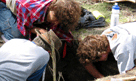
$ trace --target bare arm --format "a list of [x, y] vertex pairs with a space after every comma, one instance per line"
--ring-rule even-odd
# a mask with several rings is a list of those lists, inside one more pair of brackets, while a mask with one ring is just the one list
[[125, 72], [127, 73], [131, 71], [132, 73], [132, 71], [136, 71], [136, 66], [131, 69]]
[[96, 78], [100, 78], [104, 77], [95, 67], [92, 63], [88, 63], [90, 64], [84, 65], [84, 66], [87, 71], [93, 76]]

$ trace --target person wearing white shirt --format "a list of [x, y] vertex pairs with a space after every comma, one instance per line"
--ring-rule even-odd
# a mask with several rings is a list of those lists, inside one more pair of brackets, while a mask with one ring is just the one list
[[[37, 30], [37, 34], [38, 36], [31, 41], [26, 39], [20, 39], [18, 38], [12, 39], [3, 44], [2, 48], [1, 46], [0, 49], [0, 81], [39, 81], [40, 77], [41, 78], [44, 71], [45, 70], [50, 57], [51, 50], [50, 40], [54, 40], [53, 41], [54, 45], [54, 47], [56, 51], [61, 47], [62, 43], [60, 40], [52, 30], [48, 31], [42, 31], [42, 34], [41, 32]], [[48, 34], [50, 37], [50, 39], [49, 40]]]
[[82, 63], [88, 72], [95, 77], [98, 78], [104, 77], [93, 65], [92, 63], [95, 62], [102, 61], [106, 61], [110, 52], [112, 52], [112, 53], [114, 57], [117, 62], [118, 69], [120, 73], [120, 74], [125, 73], [130, 70], [134, 68], [135, 66], [134, 60], [136, 59], [136, 32], [135, 30], [136, 22], [130, 22], [132, 23], [127, 23], [115, 26], [107, 29], [100, 35], [90, 35], [85, 38], [82, 42], [80, 42], [77, 52], [78, 57], [79, 55], [79, 59], [80, 63]]

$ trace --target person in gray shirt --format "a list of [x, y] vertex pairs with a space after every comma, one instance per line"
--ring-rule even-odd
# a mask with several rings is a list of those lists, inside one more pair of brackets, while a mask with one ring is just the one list
[[90, 35], [85, 38], [82, 42], [81, 41], [77, 50], [77, 55], [79, 56], [79, 60], [81, 64], [82, 63], [88, 72], [95, 77], [98, 78], [104, 77], [93, 65], [92, 63], [95, 62], [102, 61], [106, 61], [110, 52], [112, 52], [112, 53], [114, 57], [117, 62], [118, 69], [120, 73], [120, 74], [125, 73], [129, 70], [133, 69], [135, 66], [134, 61], [136, 58], [136, 34], [135, 30], [136, 22], [130, 22], [132, 23], [127, 23], [123, 24], [113, 27], [107, 29], [100, 35]]
[[[61, 42], [54, 32], [51, 30], [49, 31], [44, 33], [40, 33], [38, 30], [38, 36], [32, 41], [26, 39], [22, 39], [16, 38], [17, 39], [12, 39], [6, 42], [0, 49], [0, 81], [34, 81], [39, 81], [45, 69], [50, 57], [50, 53], [52, 49], [51, 50], [50, 40], [54, 40], [53, 41], [55, 45], [53, 46], [57, 49], [54, 50], [58, 50], [61, 46], [62, 44]], [[49, 39], [48, 35], [53, 38], [51, 38]]]

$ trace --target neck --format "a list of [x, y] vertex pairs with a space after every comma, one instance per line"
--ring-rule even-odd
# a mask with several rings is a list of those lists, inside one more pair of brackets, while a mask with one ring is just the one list
[[110, 53], [111, 52], [110, 45], [108, 40], [106, 36], [104, 35], [101, 36], [105, 38], [103, 39], [107, 41], [106, 43], [108, 44], [106, 44], [107, 48], [107, 51], [105, 52]]
[[107, 53], [110, 53], [111, 52], [110, 45], [107, 47]]

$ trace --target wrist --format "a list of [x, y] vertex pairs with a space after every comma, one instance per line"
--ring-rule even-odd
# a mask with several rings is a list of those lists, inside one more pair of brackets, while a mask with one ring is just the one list
[[101, 75], [100, 74], [99, 78], [103, 78], [105, 76]]

